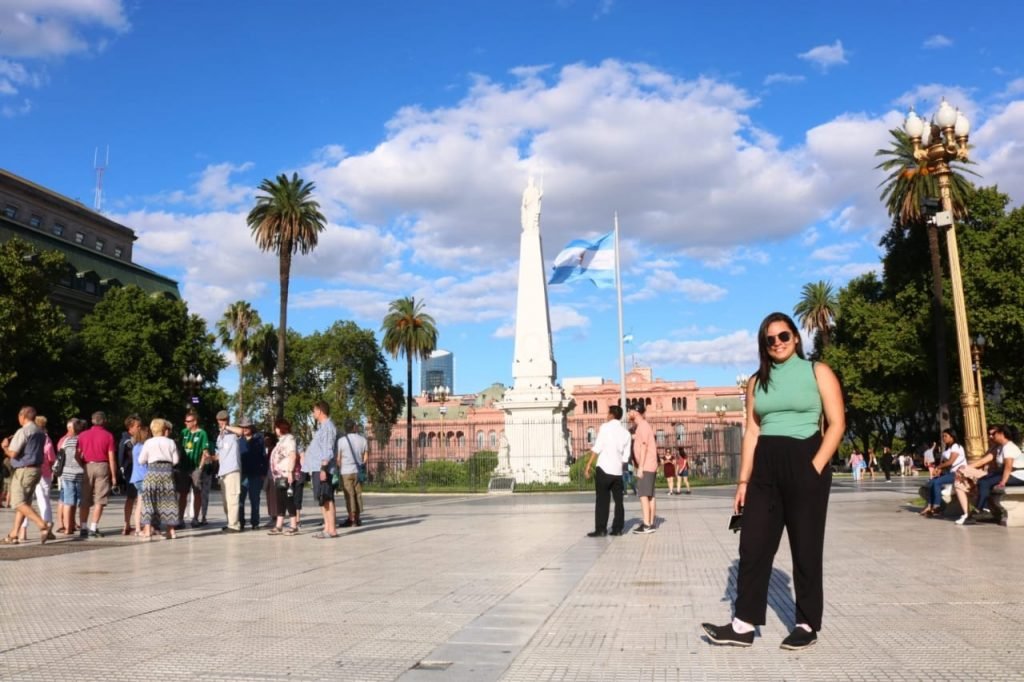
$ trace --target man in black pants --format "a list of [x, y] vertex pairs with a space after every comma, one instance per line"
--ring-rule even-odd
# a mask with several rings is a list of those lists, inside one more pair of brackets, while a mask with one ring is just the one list
[[597, 462], [595, 483], [596, 495], [595, 518], [595, 528], [593, 532], [587, 533], [588, 537], [602, 537], [608, 534], [607, 525], [609, 510], [609, 497], [614, 500], [615, 508], [611, 531], [611, 535], [618, 536], [622, 534], [624, 523], [623, 488], [622, 473], [624, 463], [628, 461], [630, 456], [631, 436], [621, 421], [623, 413], [621, 407], [612, 404], [608, 411], [608, 420], [600, 428], [590, 451], [590, 457], [585, 467], [585, 479], [590, 479], [591, 470], [596, 458]]
[[884, 446], [881, 461], [881, 465], [885, 478], [886, 482], [891, 482], [891, 473], [894, 461], [893, 455], [890, 446]]

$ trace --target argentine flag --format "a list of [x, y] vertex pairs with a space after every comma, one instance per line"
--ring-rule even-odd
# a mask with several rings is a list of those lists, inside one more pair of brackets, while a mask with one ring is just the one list
[[592, 241], [576, 239], [570, 242], [554, 259], [554, 269], [549, 284], [567, 283], [582, 279], [590, 279], [598, 288], [611, 288], [615, 286], [615, 271], [614, 230]]

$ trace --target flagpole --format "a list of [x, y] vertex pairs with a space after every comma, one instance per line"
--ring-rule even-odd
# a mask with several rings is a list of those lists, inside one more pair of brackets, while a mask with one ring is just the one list
[[620, 402], [624, 416], [627, 410], [626, 392], [624, 341], [623, 314], [620, 263], [619, 224], [617, 210], [614, 214], [614, 229], [615, 251], [614, 265], [615, 269], [615, 281], [617, 297], [618, 323], [618, 342], [620, 377]]

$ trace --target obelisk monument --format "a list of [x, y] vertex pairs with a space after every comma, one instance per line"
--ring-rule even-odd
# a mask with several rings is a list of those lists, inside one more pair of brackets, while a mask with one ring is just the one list
[[565, 415], [570, 402], [560, 387], [555, 384], [557, 375], [553, 349], [540, 226], [542, 191], [531, 177], [523, 193], [521, 211], [521, 234], [513, 368], [513, 386], [506, 393], [498, 406], [505, 412], [505, 427], [508, 446], [508, 462], [499, 462], [502, 474], [514, 476], [517, 483], [566, 481], [568, 476], [569, 441]]

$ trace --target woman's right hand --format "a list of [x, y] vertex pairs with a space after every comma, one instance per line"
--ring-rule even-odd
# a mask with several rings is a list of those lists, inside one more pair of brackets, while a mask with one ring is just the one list
[[738, 483], [734, 499], [734, 506], [733, 513], [738, 515], [745, 504], [745, 497], [747, 490], [747, 483]]

